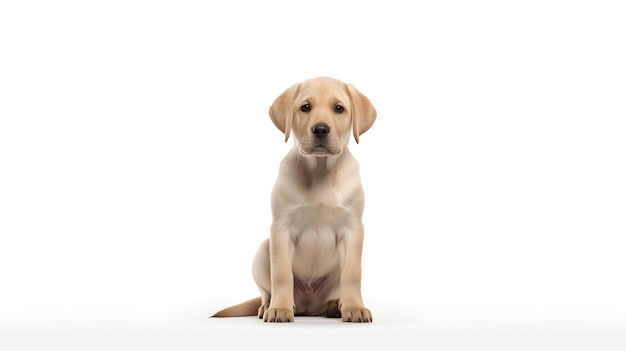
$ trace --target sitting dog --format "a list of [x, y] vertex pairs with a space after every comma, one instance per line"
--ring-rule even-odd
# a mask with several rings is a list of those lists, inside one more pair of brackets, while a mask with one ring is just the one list
[[219, 311], [212, 317], [224, 317], [257, 315], [266, 322], [293, 322], [296, 315], [338, 317], [347, 322], [372, 322], [372, 314], [363, 304], [361, 292], [361, 261], [364, 233], [362, 219], [364, 196], [359, 173], [359, 165], [347, 148], [351, 135], [358, 144], [360, 136], [372, 126], [376, 118], [376, 111], [368, 99], [353, 86], [328, 77], [319, 77], [293, 85], [276, 98], [269, 111], [272, 122], [285, 134], [285, 142], [291, 136], [294, 140], [293, 147], [281, 162], [278, 177], [271, 196], [272, 220], [270, 237], [262, 243], [253, 261], [253, 277], [261, 293], [259, 297]]

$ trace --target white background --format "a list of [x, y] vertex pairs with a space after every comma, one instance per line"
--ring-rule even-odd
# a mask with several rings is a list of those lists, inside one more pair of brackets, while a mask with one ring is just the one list
[[[626, 10], [620, 1], [443, 1], [421, 2], [319, 1], [311, 2], [267, 1], [196, 2], [184, 1], [4, 1], [0, 8], [0, 346], [4, 350], [49, 349], [223, 349], [226, 345], [262, 348], [390, 347], [416, 350], [470, 349], [625, 350], [626, 343]], [[324, 74], [355, 84], [374, 104], [379, 114], [375, 125], [350, 148], [359, 160], [366, 194], [363, 296], [375, 319], [372, 325], [347, 325], [335, 320], [300, 317], [291, 325], [267, 325], [255, 318], [207, 319], [216, 310], [258, 295], [251, 276], [251, 260], [270, 225], [269, 197], [279, 162], [289, 147], [266, 113], [274, 98], [293, 83]]]

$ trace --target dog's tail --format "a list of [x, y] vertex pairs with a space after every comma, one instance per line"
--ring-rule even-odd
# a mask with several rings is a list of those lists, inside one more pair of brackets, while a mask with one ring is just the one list
[[261, 297], [258, 297], [239, 304], [221, 310], [213, 315], [212, 317], [229, 317], [252, 316], [256, 316], [261, 305]]

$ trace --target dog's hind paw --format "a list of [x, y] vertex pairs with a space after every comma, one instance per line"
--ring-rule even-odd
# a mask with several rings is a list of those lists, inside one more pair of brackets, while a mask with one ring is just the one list
[[269, 305], [270, 304], [264, 304], [260, 306], [258, 310], [258, 317], [259, 319], [263, 319], [264, 317], [265, 311], [268, 309]]
[[326, 302], [322, 308], [322, 315], [324, 315], [328, 318], [341, 318], [341, 312], [339, 309], [339, 300], [335, 299], [337, 300], [330, 300]]

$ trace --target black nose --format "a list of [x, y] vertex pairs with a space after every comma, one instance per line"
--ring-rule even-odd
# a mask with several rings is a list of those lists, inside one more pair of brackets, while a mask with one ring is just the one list
[[326, 124], [322, 123], [321, 123], [314, 125], [312, 128], [312, 133], [319, 139], [323, 139], [327, 136], [330, 131], [330, 127]]

